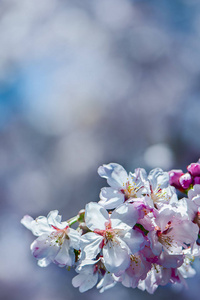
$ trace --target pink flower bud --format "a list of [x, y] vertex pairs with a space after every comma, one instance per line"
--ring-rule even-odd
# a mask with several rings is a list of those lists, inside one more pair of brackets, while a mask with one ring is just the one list
[[187, 168], [188, 172], [193, 176], [200, 176], [200, 163], [191, 163]]
[[196, 184], [200, 184], [200, 176], [196, 176], [194, 179], [194, 186]]
[[168, 172], [169, 176], [169, 181], [170, 185], [171, 185], [178, 189], [181, 188], [180, 181], [179, 183], [179, 178], [184, 174], [182, 170], [172, 170]]
[[190, 185], [191, 185], [193, 181], [192, 176], [188, 173], [186, 173], [182, 175], [179, 179], [180, 184], [183, 189], [188, 189]]

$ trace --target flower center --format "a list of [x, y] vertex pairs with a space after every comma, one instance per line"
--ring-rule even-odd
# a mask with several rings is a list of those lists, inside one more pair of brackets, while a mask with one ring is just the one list
[[157, 189], [159, 190], [153, 191], [151, 187], [151, 197], [154, 203], [161, 201], [167, 201], [168, 199], [166, 195], [167, 195], [167, 192], [162, 190], [161, 188]]
[[158, 241], [168, 249], [172, 246], [173, 241], [172, 236], [167, 235], [172, 231], [173, 228], [171, 226], [171, 222], [170, 220], [166, 226], [164, 231], [161, 231], [159, 227], [157, 225], [156, 228], [154, 228], [158, 231], [156, 233], [158, 237]]
[[125, 200], [128, 200], [130, 198], [135, 198], [137, 197], [137, 193], [142, 187], [137, 186], [137, 184], [133, 181], [132, 180], [131, 184], [127, 177], [127, 181], [128, 180], [126, 183], [123, 183], [123, 187], [124, 187], [121, 191], [125, 196]]
[[95, 229], [94, 232], [95, 233], [100, 235], [104, 237], [104, 240], [102, 242], [101, 249], [108, 241], [112, 241], [114, 240], [116, 235], [120, 232], [120, 229], [113, 229], [111, 226], [111, 220], [110, 220], [106, 222], [105, 223], [105, 229], [103, 230]]
[[60, 229], [54, 226], [54, 225], [50, 225], [57, 231], [52, 232], [51, 234], [52, 242], [53, 242], [59, 245], [60, 247], [66, 239], [69, 239], [67, 232], [67, 230], [69, 227], [70, 226], [66, 226], [64, 229]]

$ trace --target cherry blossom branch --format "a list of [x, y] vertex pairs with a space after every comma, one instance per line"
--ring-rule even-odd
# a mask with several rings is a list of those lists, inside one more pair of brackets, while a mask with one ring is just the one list
[[[195, 276], [195, 271], [192, 266], [195, 257], [200, 257], [200, 161], [188, 165], [186, 174], [181, 170], [173, 170], [166, 172], [159, 168], [153, 169], [148, 175], [144, 169], [140, 168], [128, 174], [124, 168], [115, 162], [99, 167], [98, 172], [101, 177], [106, 179], [109, 186], [101, 189], [99, 203], [91, 202], [75, 216], [63, 223], [57, 210], [51, 211], [46, 217], [42, 216], [35, 219], [27, 215], [22, 218], [21, 223], [30, 230], [37, 238], [31, 245], [31, 251], [41, 267], [47, 267], [51, 262], [61, 267], [69, 267], [74, 266], [77, 274], [72, 281], [73, 287], [78, 287], [80, 292], [86, 291], [95, 286], [102, 292], [120, 283], [125, 286], [145, 290], [152, 294], [161, 285], [165, 285], [169, 282], [186, 285], [185, 278]], [[176, 189], [184, 193], [185, 197], [178, 199]], [[70, 227], [78, 222], [76, 230]]]

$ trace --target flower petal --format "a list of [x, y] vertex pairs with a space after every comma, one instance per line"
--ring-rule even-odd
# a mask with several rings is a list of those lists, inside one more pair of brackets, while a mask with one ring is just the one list
[[97, 286], [98, 290], [99, 288], [100, 290], [99, 292], [101, 293], [110, 288], [114, 287], [117, 282], [114, 279], [113, 275], [109, 273], [106, 273], [102, 279], [100, 281]]
[[57, 254], [60, 248], [59, 245], [58, 245], [52, 241], [51, 237], [45, 234], [43, 235], [38, 237], [31, 245], [31, 250], [34, 257], [38, 259], [48, 258], [52, 260]]
[[200, 184], [197, 184], [193, 186], [193, 188], [188, 191], [188, 198], [191, 200], [195, 197], [200, 195]]
[[120, 165], [116, 163], [112, 163], [98, 167], [98, 174], [102, 177], [107, 179], [107, 183], [112, 187], [116, 189], [122, 188], [124, 183], [128, 182], [127, 181], [128, 176], [126, 170]]
[[159, 168], [154, 168], [156, 169], [151, 170], [148, 176], [148, 180], [150, 181], [151, 186], [154, 192], [157, 188], [161, 189], [166, 188], [169, 186], [169, 176], [168, 172], [164, 172], [163, 170]]
[[61, 247], [60, 246], [60, 250], [54, 259], [53, 262], [58, 265], [62, 267], [67, 266], [65, 265], [70, 266], [74, 265], [75, 261], [75, 256], [74, 249], [72, 248], [70, 248], [70, 242], [69, 240], [65, 240]]
[[192, 222], [188, 220], [184, 220], [179, 226], [174, 226], [173, 230], [172, 232], [177, 244], [186, 247], [186, 244], [192, 244], [197, 240], [198, 236], [199, 229], [197, 225]]
[[160, 254], [162, 250], [162, 245], [158, 240], [158, 238], [155, 231], [150, 231], [147, 236], [148, 237], [150, 241], [151, 247], [153, 254], [157, 256], [160, 255]]
[[85, 222], [87, 227], [91, 230], [100, 229], [100, 230], [104, 230], [105, 228], [105, 224], [109, 219], [109, 215], [105, 208], [103, 207], [99, 204], [94, 202], [90, 202], [90, 203], [86, 205], [85, 214]]
[[117, 190], [110, 187], [105, 187], [101, 189], [100, 198], [101, 199], [98, 203], [103, 206], [103, 207], [107, 209], [111, 209], [115, 208], [124, 202], [125, 197], [123, 193]]
[[97, 255], [101, 250], [100, 245], [103, 239], [104, 238], [100, 235], [96, 234], [92, 232], [91, 232], [84, 234], [81, 238], [81, 245], [82, 255], [86, 257], [83, 258], [88, 258], [95, 259]]
[[38, 262], [38, 266], [42, 267], [46, 267], [52, 262], [51, 259], [47, 258], [42, 258], [44, 259], [39, 259]]
[[70, 240], [70, 247], [75, 248], [73, 249], [79, 250], [80, 248], [80, 241], [81, 237], [79, 232], [78, 231], [71, 228], [68, 228], [67, 231], [67, 235], [69, 236]]
[[131, 173], [130, 171], [130, 174], [132, 177], [135, 183], [136, 182], [146, 183], [147, 179], [147, 174], [145, 169], [141, 168], [137, 168], [136, 170], [135, 168], [135, 173]]
[[91, 273], [91, 269], [87, 267], [92, 265], [94, 268], [94, 266], [100, 259], [100, 258], [96, 260], [90, 259], [86, 259], [82, 260], [78, 266], [76, 267], [75, 271], [78, 273], [90, 274]]
[[134, 203], [124, 203], [114, 210], [111, 216], [111, 219], [113, 228], [122, 228], [122, 222], [125, 226], [126, 223], [129, 227], [133, 227], [136, 224], [139, 217], [139, 213], [137, 209], [134, 205]]
[[124, 241], [131, 251], [131, 254], [134, 254], [143, 248], [145, 244], [145, 240], [142, 234], [142, 233], [139, 232], [133, 229], [132, 229], [126, 233], [123, 237], [120, 237], [120, 239]]
[[[76, 276], [72, 279], [72, 285], [75, 287], [79, 287], [79, 291], [82, 293], [94, 287], [96, 284], [98, 280], [98, 273], [93, 274], [91, 269], [91, 272], [89, 274], [81, 273]], [[94, 266], [90, 266], [92, 270], [93, 267]]]
[[183, 258], [184, 258], [183, 254], [179, 255], [173, 255], [169, 254], [165, 251], [162, 251], [158, 260], [158, 264], [159, 264], [166, 268], [176, 268], [181, 266], [183, 262]]
[[108, 243], [103, 247], [103, 251], [104, 263], [107, 270], [112, 273], [117, 273], [118, 271], [122, 271], [128, 268], [130, 264], [130, 257], [128, 253], [128, 249], [126, 248], [122, 248], [122, 247], [118, 240], [114, 241], [108, 241]]
[[25, 215], [21, 220], [21, 224], [22, 224], [28, 229], [32, 231], [33, 222], [34, 220], [31, 216], [27, 215]]
[[47, 218], [43, 216], [40, 216], [34, 220], [33, 218], [27, 215], [26, 216], [25, 215], [21, 221], [22, 224], [30, 230], [31, 230], [34, 235], [37, 236], [41, 236], [41, 235], [49, 233], [49, 235], [52, 231], [52, 229], [49, 225], [47, 221]]
[[177, 214], [177, 213], [176, 209], [169, 205], [163, 205], [163, 207], [159, 212], [159, 213], [156, 218], [156, 223], [160, 228], [161, 231], [164, 231], [166, 226], [167, 225], [169, 221], [174, 223], [175, 222], [179, 221], [179, 218], [175, 217]]
[[55, 211], [50, 211], [47, 217], [48, 224], [60, 229], [64, 229], [68, 224], [67, 222], [61, 222], [62, 217], [59, 215], [58, 214], [58, 210], [53, 210]]

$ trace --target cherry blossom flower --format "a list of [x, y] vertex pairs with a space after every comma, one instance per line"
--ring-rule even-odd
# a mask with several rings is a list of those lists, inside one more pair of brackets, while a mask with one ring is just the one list
[[145, 290], [149, 292], [151, 294], [153, 294], [158, 287], [159, 285], [163, 286], [170, 282], [170, 280], [172, 276], [172, 269], [170, 268], [164, 268], [164, 267], [157, 264], [152, 264], [151, 270], [148, 272], [146, 277], [144, 280], [140, 280], [138, 284], [138, 288], [144, 291]]
[[123, 273], [119, 278], [118, 276], [118, 281], [122, 283], [125, 287], [129, 287], [136, 288], [140, 280], [144, 280], [146, 277], [148, 272], [151, 268], [151, 263], [147, 261], [141, 252], [133, 255], [130, 255], [130, 265]]
[[159, 211], [157, 216], [155, 219], [155, 226], [154, 231], [150, 231], [148, 234], [148, 237], [151, 243], [151, 249], [155, 255], [160, 255], [161, 251], [165, 251], [169, 254], [177, 255], [178, 254], [183, 254], [182, 249], [187, 247], [188, 244], [194, 244], [197, 238], [198, 230], [198, 226], [189, 220], [182, 218], [181, 214], [177, 213], [176, 209], [166, 205], [164, 208]]
[[130, 254], [137, 252], [143, 247], [144, 239], [142, 234], [132, 228], [136, 223], [138, 218], [138, 213], [134, 206], [130, 204], [123, 204], [109, 215], [105, 208], [98, 204], [92, 202], [86, 205], [85, 216], [85, 221], [88, 228], [92, 231], [83, 235], [81, 239], [81, 249], [86, 258], [95, 259], [102, 249], [104, 261], [106, 268], [109, 272], [114, 273], [125, 270], [130, 264]]
[[[84, 292], [92, 288], [97, 284], [98, 289], [102, 292], [109, 288], [113, 287], [116, 283], [114, 274], [108, 273], [104, 265], [104, 261], [102, 256], [96, 260], [86, 259], [81, 261], [81, 263], [77, 266], [75, 270], [78, 274], [72, 280], [72, 285], [75, 287], [79, 287], [79, 292]], [[97, 283], [99, 278], [101, 278], [100, 282], [98, 284]]]
[[131, 173], [127, 174], [126, 170], [120, 165], [116, 163], [109, 163], [111, 164], [100, 166], [98, 169], [98, 174], [102, 177], [107, 179], [107, 183], [111, 186], [109, 187], [105, 187], [101, 189], [100, 198], [99, 204], [103, 205], [106, 209], [111, 209], [115, 208], [123, 203], [130, 198], [134, 198], [139, 197], [146, 193], [146, 189], [145, 184], [147, 175], [145, 169], [135, 169], [135, 173]]
[[173, 205], [173, 204], [178, 202], [178, 199], [174, 187], [170, 186], [169, 181], [169, 176], [168, 172], [164, 172], [163, 170], [159, 168], [154, 168], [156, 169], [151, 170], [147, 178], [149, 183], [149, 189], [148, 194], [154, 206], [158, 209], [159, 209], [165, 204], [169, 204]]
[[[75, 287], [79, 287], [79, 291], [82, 292], [84, 292], [92, 288], [97, 284], [98, 278], [99, 264], [100, 258], [96, 260], [87, 259], [82, 261], [76, 268], [76, 272], [79, 273], [79, 274], [75, 276], [72, 280], [72, 285]], [[105, 273], [105, 268], [103, 270]]]
[[79, 250], [80, 240], [80, 234], [75, 230], [69, 227], [68, 222], [61, 222], [61, 216], [59, 215], [57, 209], [49, 213], [47, 217], [41, 216], [35, 219], [27, 215], [22, 218], [21, 223], [30, 230], [31, 230], [34, 235], [39, 237], [31, 244], [31, 250], [33, 255], [38, 261], [38, 265], [42, 267], [46, 267], [52, 262], [60, 266], [72, 266], [75, 262], [75, 256], [74, 249]]

